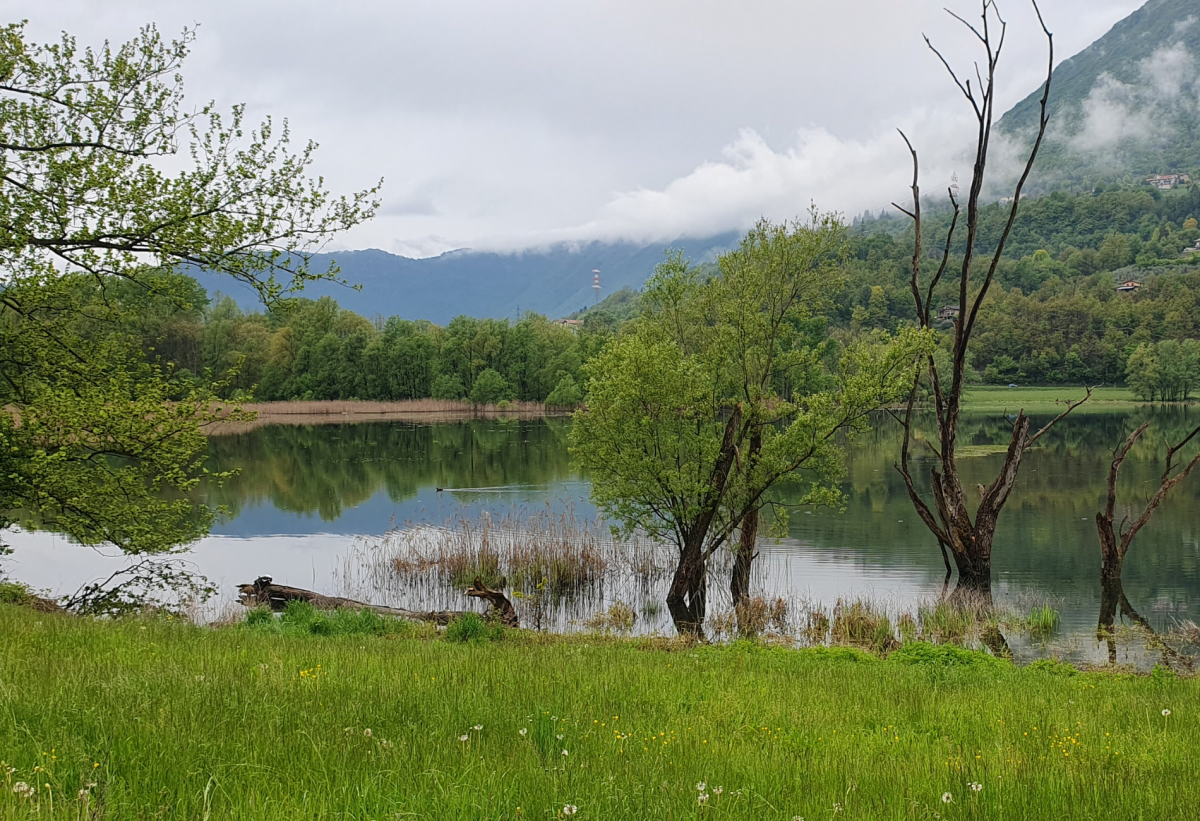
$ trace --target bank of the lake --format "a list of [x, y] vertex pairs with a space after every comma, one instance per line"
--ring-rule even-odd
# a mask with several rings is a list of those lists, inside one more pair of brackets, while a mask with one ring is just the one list
[[230, 406], [252, 415], [249, 421], [221, 421], [206, 426], [205, 433], [211, 436], [229, 435], [244, 432], [268, 425], [321, 425], [375, 422], [404, 422], [424, 424], [467, 421], [473, 419], [537, 419], [570, 414], [570, 409], [550, 407], [538, 402], [506, 402], [480, 405], [460, 400], [421, 399], [417, 400], [387, 401], [336, 400], [248, 402]]
[[[1087, 396], [1087, 388], [1076, 386], [1022, 387], [1011, 388], [1004, 386], [975, 386], [968, 389], [964, 395], [964, 408], [973, 411], [1006, 411], [1014, 413], [1024, 409], [1027, 413], [1049, 413], [1064, 411], [1072, 402], [1077, 402]], [[1092, 389], [1091, 396], [1078, 410], [1131, 411], [1146, 404], [1138, 400], [1130, 389], [1123, 387], [1098, 387]]]
[[[1200, 680], [1075, 673], [1048, 665], [1025, 669], [965, 651], [917, 649], [882, 661], [847, 649], [796, 651], [751, 646], [668, 648], [650, 641], [509, 634], [497, 642], [456, 644], [420, 629], [389, 635], [288, 636], [244, 625], [214, 629], [166, 620], [92, 621], [0, 605], [0, 699], [6, 719], [0, 730], [8, 783], [0, 794], [0, 818], [204, 819], [352, 818], [501, 819], [561, 817], [564, 807], [577, 807], [576, 818], [628, 819], [714, 817], [768, 819], [1048, 818], [1065, 819], [1185, 818], [1194, 807], [1194, 773], [1200, 769]], [[17, 781], [30, 785], [34, 799], [12, 791]]]

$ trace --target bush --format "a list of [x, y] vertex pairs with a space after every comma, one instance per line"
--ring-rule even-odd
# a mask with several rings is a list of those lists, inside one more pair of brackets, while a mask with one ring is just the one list
[[865, 651], [849, 647], [834, 646], [836, 647], [816, 646], [796, 651], [800, 656], [823, 662], [869, 662], [878, 661], [877, 657]]
[[319, 611], [308, 602], [296, 600], [288, 602], [282, 614], [277, 619], [267, 607], [254, 608], [247, 613], [245, 624], [251, 629], [266, 630], [280, 633], [328, 636], [339, 635], [365, 635], [410, 634], [415, 630], [414, 625], [404, 620], [381, 615], [373, 611], [364, 609], [339, 609], [331, 611]]
[[461, 379], [457, 374], [441, 374], [433, 380], [430, 390], [430, 398], [442, 400], [460, 400], [465, 397], [466, 391]]
[[1031, 635], [1037, 638], [1048, 638], [1058, 626], [1060, 619], [1058, 611], [1046, 604], [1032, 608], [1029, 618]]
[[246, 624], [252, 626], [260, 626], [274, 623], [274, 615], [268, 606], [263, 605], [252, 609], [247, 612], [245, 620]]
[[1078, 670], [1071, 664], [1054, 659], [1047, 658], [1036, 660], [1028, 665], [1026, 669], [1044, 672], [1052, 675], [1065, 676], [1069, 677], [1078, 675]]
[[546, 399], [545, 404], [549, 407], [574, 407], [580, 404], [583, 397], [582, 390], [571, 375], [567, 374], [562, 377]]
[[993, 667], [1002, 664], [1000, 660], [982, 651], [977, 651], [954, 645], [937, 645], [924, 642], [911, 642], [903, 645], [889, 656], [889, 660], [901, 663], [946, 667], [966, 667], [970, 666]]
[[834, 610], [834, 616], [830, 636], [833, 643], [862, 647], [885, 653], [896, 645], [894, 633], [890, 620], [885, 613], [877, 611], [867, 602], [857, 601], [845, 605], [839, 600]]
[[470, 401], [474, 404], [493, 404], [513, 398], [511, 388], [505, 378], [499, 372], [489, 368], [482, 371], [476, 378], [469, 397]]
[[465, 613], [460, 617], [450, 622], [445, 631], [446, 640], [464, 643], [478, 643], [488, 641], [498, 641], [503, 638], [504, 628], [498, 624], [491, 624], [475, 613]]
[[637, 612], [623, 602], [617, 601], [606, 610], [599, 611], [586, 620], [584, 624], [589, 630], [606, 633], [614, 632], [623, 634], [631, 632], [637, 621]]
[[22, 584], [14, 582], [0, 582], [0, 603], [21, 605], [27, 603], [32, 598], [32, 594], [26, 586]]

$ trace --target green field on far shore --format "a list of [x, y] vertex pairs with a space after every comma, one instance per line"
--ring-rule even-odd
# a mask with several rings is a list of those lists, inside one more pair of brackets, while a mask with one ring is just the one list
[[915, 644], [882, 659], [844, 648], [793, 651], [746, 644], [688, 647], [664, 641], [509, 633], [497, 642], [455, 643], [417, 626], [379, 635], [290, 635], [245, 625], [209, 629], [162, 618], [104, 621], [46, 614], [0, 604], [0, 751], [8, 775], [0, 800], [1, 819], [553, 819], [919, 819], [1159, 819], [1192, 817], [1200, 759], [1200, 679], [1084, 673], [1050, 662], [1023, 669], [972, 651]]
[[[964, 408], [971, 410], [1016, 412], [1022, 410], [1041, 413], [1065, 410], [1066, 406], [1085, 397], [1087, 389], [1077, 386], [1028, 387], [1011, 388], [1004, 386], [975, 386], [968, 388], [964, 395]], [[1092, 395], [1077, 411], [1084, 411], [1098, 409], [1131, 409], [1143, 405], [1127, 387], [1100, 387], [1092, 389]]]

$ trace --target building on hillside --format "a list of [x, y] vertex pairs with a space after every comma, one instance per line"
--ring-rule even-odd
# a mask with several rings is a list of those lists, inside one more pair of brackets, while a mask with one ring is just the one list
[[1200, 253], [1200, 240], [1197, 240], [1194, 246], [1183, 249], [1182, 253], [1185, 255], [1195, 254]]
[[560, 319], [553, 320], [553, 324], [564, 327], [573, 329], [582, 327], [584, 323], [580, 320], [562, 318]]
[[960, 307], [957, 305], [946, 305], [937, 310], [936, 319], [939, 321], [951, 321], [960, 317]]
[[1168, 174], [1166, 175], [1153, 175], [1147, 178], [1147, 183], [1160, 190], [1170, 190], [1177, 186], [1187, 185], [1191, 182], [1189, 174]]
[[1122, 293], [1133, 293], [1139, 290], [1142, 285], [1140, 282], [1130, 280], [1124, 282], [1116, 287], [1115, 291]]

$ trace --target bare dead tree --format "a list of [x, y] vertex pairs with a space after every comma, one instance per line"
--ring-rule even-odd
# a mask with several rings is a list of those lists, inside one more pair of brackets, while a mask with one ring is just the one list
[[1066, 411], [1034, 433], [1023, 411], [1016, 417], [1002, 470], [989, 486], [978, 485], [980, 500], [973, 518], [958, 471], [955, 454], [969, 345], [982, 305], [993, 282], [1021, 203], [1021, 196], [1043, 142], [1049, 120], [1047, 110], [1053, 71], [1053, 36], [1045, 24], [1036, 0], [1031, 1], [1048, 44], [1048, 72], [1041, 99], [1038, 131], [1012, 199], [1008, 219], [981, 282], [973, 283], [981, 197], [992, 136], [996, 70], [1003, 48], [1007, 26], [993, 0], [982, 0], [981, 24], [975, 25], [950, 12], [979, 42], [986, 58], [983, 66], [976, 64], [976, 79], [963, 81], [927, 36], [925, 42], [942, 63], [974, 112], [978, 127], [973, 174], [964, 214], [953, 188], [948, 192], [953, 211], [938, 269], [923, 287], [921, 272], [923, 245], [918, 154], [908, 137], [901, 132], [913, 160], [912, 211], [893, 204], [913, 220], [915, 236], [910, 283], [920, 327], [930, 329], [934, 292], [950, 265], [952, 241], [964, 215], [966, 233], [959, 285], [959, 317], [954, 320], [951, 373], [941, 373], [931, 354], [927, 363], [939, 444], [926, 443], [939, 465], [931, 470], [932, 505], [921, 496], [912, 477], [910, 458], [919, 376], [903, 413], [892, 413], [905, 429], [900, 460], [895, 466], [904, 479], [907, 491], [918, 515], [939, 542], [949, 577], [951, 556], [958, 569], [960, 588], [990, 591], [992, 546], [998, 517], [1014, 485], [1024, 453], [1083, 400], [1069, 405]]
[[1125, 556], [1135, 536], [1145, 526], [1170, 491], [1190, 475], [1200, 462], [1200, 450], [1182, 469], [1174, 462], [1177, 455], [1200, 431], [1200, 426], [1194, 429], [1176, 445], [1165, 442], [1167, 449], [1164, 468], [1158, 489], [1137, 518], [1130, 524], [1128, 515], [1124, 516], [1119, 526], [1114, 527], [1115, 509], [1117, 502], [1117, 482], [1120, 468], [1137, 441], [1149, 427], [1148, 421], [1137, 428], [1114, 453], [1107, 481], [1107, 495], [1105, 509], [1096, 515], [1097, 528], [1101, 545], [1102, 562], [1101, 577], [1103, 582], [1120, 581]]

